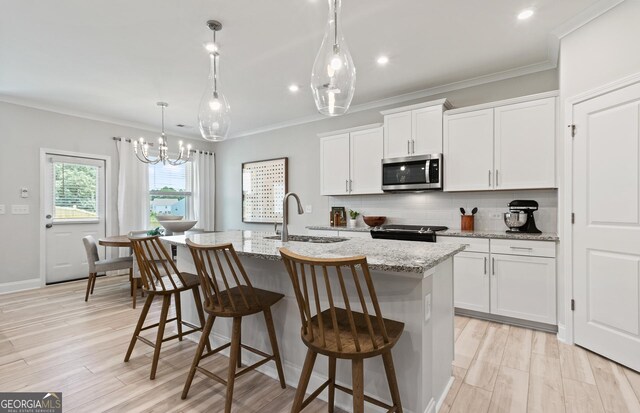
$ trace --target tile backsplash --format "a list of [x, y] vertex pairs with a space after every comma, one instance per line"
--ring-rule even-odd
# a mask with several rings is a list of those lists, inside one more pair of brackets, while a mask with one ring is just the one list
[[[502, 214], [508, 211], [507, 203], [515, 199], [536, 200], [539, 204], [539, 210], [534, 213], [537, 227], [544, 232], [557, 232], [557, 216], [558, 194], [556, 189], [543, 190], [474, 192], [462, 192], [456, 193], [444, 192], [404, 193], [354, 196], [333, 196], [327, 197], [327, 218], [324, 224], [328, 224], [329, 216], [329, 211], [332, 206], [341, 206], [358, 211], [363, 215], [381, 215], [387, 217], [386, 224], [443, 225], [453, 229], [460, 229], [460, 213], [459, 208], [463, 207], [469, 214], [474, 207], [479, 207], [475, 220], [475, 229], [498, 231], [507, 229], [503, 221]], [[358, 225], [364, 225], [361, 215], [358, 219]]]

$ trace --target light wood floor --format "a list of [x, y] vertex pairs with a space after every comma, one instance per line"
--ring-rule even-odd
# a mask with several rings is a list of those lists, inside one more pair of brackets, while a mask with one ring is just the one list
[[[187, 400], [181, 401], [180, 395], [196, 344], [190, 341], [166, 343], [163, 348], [156, 380], [150, 381], [151, 348], [139, 342], [129, 363], [124, 363], [123, 358], [140, 310], [131, 310], [126, 276], [97, 279], [95, 293], [87, 303], [83, 302], [85, 282], [78, 282], [0, 296], [0, 391], [63, 391], [64, 412], [217, 412], [222, 410], [225, 388], [197, 374]], [[578, 347], [562, 345], [552, 335], [466, 318], [456, 317], [456, 359], [454, 363], [455, 382], [440, 412], [608, 412], [640, 412], [640, 375]], [[263, 413], [289, 412], [294, 392], [293, 388], [281, 389], [277, 381], [255, 371], [237, 380], [234, 401], [234, 412]], [[226, 369], [227, 359], [218, 355], [207, 361], [207, 367], [220, 374]], [[326, 412], [326, 404], [315, 400], [304, 412]], [[158, 319], [160, 307], [154, 304], [149, 316]]]

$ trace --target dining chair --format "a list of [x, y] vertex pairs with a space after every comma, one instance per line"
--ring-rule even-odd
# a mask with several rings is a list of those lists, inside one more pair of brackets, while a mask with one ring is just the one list
[[[298, 413], [319, 395], [324, 389], [328, 387], [328, 412], [334, 412], [335, 389], [353, 395], [353, 413], [364, 413], [364, 401], [385, 409], [389, 412], [402, 413], [402, 407], [391, 351], [403, 332], [404, 323], [383, 318], [367, 262], [366, 257], [358, 256], [347, 258], [325, 259], [301, 256], [281, 247], [280, 252], [293, 285], [301, 319], [301, 339], [308, 349], [296, 392], [291, 412]], [[393, 406], [364, 394], [364, 360], [381, 355]], [[328, 357], [328, 379], [305, 400], [305, 395], [318, 353]], [[352, 389], [336, 383], [336, 359], [350, 360], [352, 367]], [[344, 303], [343, 307], [335, 306], [336, 302]], [[362, 311], [355, 311], [353, 307], [359, 307]]]
[[[199, 287], [199, 276], [179, 271], [158, 236], [130, 236], [131, 244], [139, 266], [144, 291], [147, 295], [146, 299], [127, 351], [124, 361], [128, 362], [138, 340], [154, 348], [150, 377], [151, 380], [155, 379], [162, 343], [176, 339], [182, 341], [183, 337], [203, 330], [205, 320]], [[190, 291], [192, 292], [199, 320], [200, 327], [182, 320], [180, 293]], [[160, 297], [162, 301], [161, 313], [158, 323], [143, 326], [152, 303], [156, 297]], [[164, 337], [166, 324], [176, 320], [177, 333], [168, 337]], [[157, 327], [157, 333], [155, 343], [140, 335], [141, 332]], [[172, 296], [175, 300], [176, 316], [168, 319]], [[183, 332], [183, 325], [192, 329]], [[210, 349], [210, 345], [207, 338], [206, 346]]]
[[[182, 399], [186, 399], [196, 371], [226, 386], [225, 413], [230, 413], [232, 408], [234, 386], [236, 378], [272, 360], [275, 362], [281, 388], [286, 388], [283, 369], [271, 311], [271, 307], [283, 298], [282, 294], [253, 287], [251, 282], [232, 244], [228, 243], [211, 246], [198, 245], [187, 238], [186, 242], [192, 255], [205, 296], [205, 305], [204, 309], [208, 316], [198, 347], [182, 393]], [[273, 355], [241, 343], [241, 324], [244, 317], [261, 313], [263, 315]], [[232, 318], [231, 342], [203, 354], [216, 317]], [[230, 347], [229, 366], [226, 379], [199, 366], [199, 361]], [[258, 355], [262, 359], [242, 369], [241, 354], [242, 348]], [[254, 329], [251, 333], [254, 337], [263, 333]]]
[[89, 269], [89, 274], [85, 296], [85, 302], [88, 301], [88, 296], [93, 294], [96, 280], [98, 274], [107, 273], [105, 272], [129, 269], [130, 280], [132, 278], [133, 268], [133, 257], [124, 257], [100, 260], [97, 243], [93, 237], [89, 235], [82, 238], [86, 252]]

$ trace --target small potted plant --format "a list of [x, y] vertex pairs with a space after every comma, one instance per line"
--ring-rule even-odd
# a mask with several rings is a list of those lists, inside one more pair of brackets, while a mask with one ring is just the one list
[[360, 214], [359, 212], [350, 209], [349, 212], [350, 219], [348, 220], [348, 224], [349, 228], [356, 228], [357, 218]]

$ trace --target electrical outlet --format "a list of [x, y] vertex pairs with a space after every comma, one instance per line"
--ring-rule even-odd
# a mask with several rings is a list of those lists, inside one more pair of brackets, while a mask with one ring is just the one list
[[502, 214], [500, 213], [493, 213], [489, 216], [493, 219], [497, 219], [498, 220], [502, 219]]
[[29, 214], [29, 205], [11, 205], [11, 213], [15, 215]]
[[21, 190], [21, 198], [28, 198], [29, 196], [29, 192], [28, 188], [24, 187], [22, 187]]
[[313, 209], [312, 205], [306, 205], [304, 209], [305, 213], [312, 213]]
[[424, 310], [425, 322], [429, 321], [431, 316], [431, 295], [430, 293], [425, 296], [424, 305]]
[[6, 214], [5, 213], [5, 206], [4, 204], [0, 204], [0, 215]]

